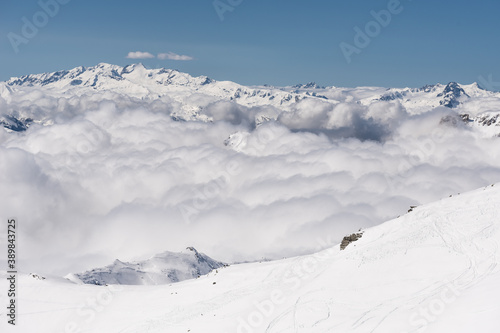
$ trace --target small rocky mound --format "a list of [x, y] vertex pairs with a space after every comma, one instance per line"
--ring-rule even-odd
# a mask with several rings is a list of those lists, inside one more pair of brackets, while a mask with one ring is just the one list
[[26, 131], [33, 121], [31, 118], [19, 118], [19, 119], [11, 115], [0, 115], [0, 126], [2, 126], [7, 129], [16, 132], [21, 132]]
[[354, 233], [348, 236], [345, 236], [342, 241], [340, 245], [340, 250], [344, 250], [349, 244], [361, 238], [363, 234], [363, 232], [357, 232], [359, 233]]
[[500, 124], [499, 117], [500, 115], [498, 114], [494, 115], [487, 115], [479, 116], [477, 119], [478, 123], [483, 126], [499, 125]]
[[30, 273], [29, 276], [35, 279], [40, 280], [45, 280], [45, 277], [38, 275], [39, 274]]

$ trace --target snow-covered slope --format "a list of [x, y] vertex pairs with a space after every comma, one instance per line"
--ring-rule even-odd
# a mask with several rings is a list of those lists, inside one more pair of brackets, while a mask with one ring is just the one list
[[[2, 320], [2, 332], [79, 332], [204, 332], [269, 332], [439, 332], [486, 332], [491, 333], [500, 331], [500, 270], [499, 264], [500, 222], [500, 186], [496, 184], [419, 207], [405, 215], [373, 228], [365, 230], [362, 237], [341, 251], [339, 245], [315, 254], [269, 262], [234, 265], [195, 279], [165, 286], [102, 286], [78, 285], [64, 279], [50, 278], [40, 280], [26, 274], [21, 276], [18, 284], [20, 301], [18, 327], [12, 329]], [[0, 278], [4, 282], [6, 273], [2, 272]]]
[[226, 264], [216, 261], [204, 254], [199, 252], [192, 247], [188, 247], [185, 252], [176, 253], [170, 252], [164, 252], [146, 260], [131, 262], [123, 262], [117, 259], [114, 263], [105, 267], [93, 269], [89, 271], [77, 274], [72, 274], [67, 277], [73, 280], [75, 278], [84, 283], [89, 284], [101, 285], [112, 284], [137, 285], [151, 285], [166, 284], [190, 279], [197, 278], [210, 272], [215, 269], [226, 266]]

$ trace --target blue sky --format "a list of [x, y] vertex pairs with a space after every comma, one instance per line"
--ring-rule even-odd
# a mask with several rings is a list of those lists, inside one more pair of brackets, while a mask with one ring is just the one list
[[[402, 0], [396, 8], [396, 0], [300, 1], [286, 0], [216, 0], [221, 9], [217, 12], [213, 0], [150, 0], [146, 1], [40, 0], [41, 3], [61, 2], [55, 15], [45, 15], [39, 1], [3, 0], [0, 5], [0, 56], [2, 60], [0, 81], [13, 76], [67, 69], [82, 65], [89, 66], [102, 62], [124, 65], [139, 62], [151, 68], [159, 67], [174, 68], [195, 75], [206, 75], [218, 80], [230, 80], [249, 85], [260, 84], [287, 85], [314, 81], [322, 85], [349, 86], [371, 85], [400, 87], [407, 86], [416, 87], [431, 83], [455, 81], [470, 83], [489, 76], [495, 81], [500, 81], [499, 56], [500, 52], [498, 15], [500, 11], [499, 0], [455, 1]], [[355, 44], [356, 26], [365, 34], [367, 25], [372, 29], [369, 45]], [[394, 9], [388, 24], [383, 25], [377, 22], [371, 12], [387, 11], [389, 7]], [[194, 58], [189, 60], [158, 59], [157, 54], [169, 52]], [[357, 48], [358, 53], [352, 53], [348, 64], [340, 46], [342, 42]], [[147, 52], [156, 57], [144, 59], [127, 59], [128, 52]], [[38, 23], [37, 32], [22, 33], [27, 20], [30, 24]]]

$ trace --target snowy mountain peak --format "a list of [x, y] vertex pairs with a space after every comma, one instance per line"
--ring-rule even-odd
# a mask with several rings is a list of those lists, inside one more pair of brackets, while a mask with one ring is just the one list
[[447, 84], [442, 93], [438, 94], [438, 97], [443, 96], [450, 95], [450, 94], [455, 97], [458, 98], [465, 95], [465, 96], [470, 97], [465, 93], [464, 89], [457, 83], [455, 82], [451, 82]]
[[292, 88], [299, 89], [325, 89], [325, 88], [318, 85], [314, 82], [310, 82], [306, 84], [299, 84], [292, 86]]
[[458, 83], [454, 82], [450, 82], [444, 89], [442, 93], [438, 94], [437, 97], [443, 97], [439, 104], [446, 107], [453, 108], [457, 107], [463, 99], [463, 97], [470, 98], [470, 97]]
[[435, 90], [436, 89], [436, 85], [426, 85], [418, 89], [421, 91], [427, 92], [431, 92]]
[[440, 106], [444, 106], [450, 108], [455, 108], [474, 97], [488, 97], [492, 95], [478, 87], [477, 83], [469, 85], [462, 85], [456, 82], [451, 82], [446, 85], [439, 84], [431, 85], [426, 85], [420, 88], [412, 89], [409, 88], [399, 89], [390, 88], [377, 99], [381, 101], [392, 101], [397, 100], [401, 102], [407, 109], [411, 109], [425, 107], [429, 109]]
[[186, 249], [195, 253], [199, 253], [198, 252], [194, 247], [187, 247]]
[[198, 251], [193, 247], [188, 247], [185, 249], [189, 251], [194, 253], [192, 254], [194, 254], [196, 258], [200, 260], [201, 258], [201, 257]]
[[[146, 70], [145, 66], [141, 63], [137, 63], [135, 64], [125, 65], [127, 66], [123, 67], [123, 71], [128, 70], [126, 71], [131, 72], [135, 70], [135, 69], [142, 70]], [[107, 63], [106, 65], [108, 65]]]
[[226, 264], [215, 260], [202, 253], [200, 253], [193, 247], [188, 247], [186, 252], [175, 253], [167, 251], [156, 255], [149, 259], [140, 261], [124, 262], [117, 259], [110, 265], [78, 274], [71, 274], [71, 280], [75, 280], [75, 277], [86, 284], [94, 284], [98, 285], [113, 284], [138, 285], [155, 285], [172, 283], [194, 278], [207, 274], [213, 270], [222, 267], [227, 266]]
[[56, 86], [59, 88], [77, 86], [89, 86], [94, 87], [99, 80], [103, 80], [104, 78], [116, 80], [123, 80], [123, 78], [120, 74], [123, 68], [119, 66], [103, 63], [99, 63], [98, 65], [91, 67], [80, 66], [70, 70], [64, 70], [51, 73], [33, 74], [22, 76], [18, 78], [12, 78], [6, 82], [8, 86]]
[[470, 86], [471, 88], [481, 90], [486, 90], [482, 88], [477, 82], [473, 82]]
[[[124, 67], [105, 63], [100, 63], [95, 66], [89, 67], [80, 66], [70, 70], [59, 71], [51, 73], [33, 74], [22, 76], [18, 78], [12, 78], [5, 83], [9, 86], [45, 86], [50, 85], [65, 89], [65, 90], [75, 86], [83, 86], [97, 88], [99, 85], [101, 88], [112, 89], [115, 87], [110, 80], [119, 81], [126, 80], [129, 74], [136, 78], [140, 75], [146, 79], [150, 79], [154, 76], [166, 73], [169, 75], [177, 71], [164, 69], [154, 70], [147, 70], [142, 63], [128, 65]], [[182, 76], [191, 78], [187, 73]], [[206, 78], [206, 77], [203, 78], [203, 82]]]

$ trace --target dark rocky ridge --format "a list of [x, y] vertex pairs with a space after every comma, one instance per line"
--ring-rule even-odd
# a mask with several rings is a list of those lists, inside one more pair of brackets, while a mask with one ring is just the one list
[[364, 232], [357, 232], [359, 233], [354, 233], [348, 236], [345, 236], [342, 241], [340, 245], [340, 250], [344, 250], [349, 244], [356, 241], [362, 237], [363, 233]]

